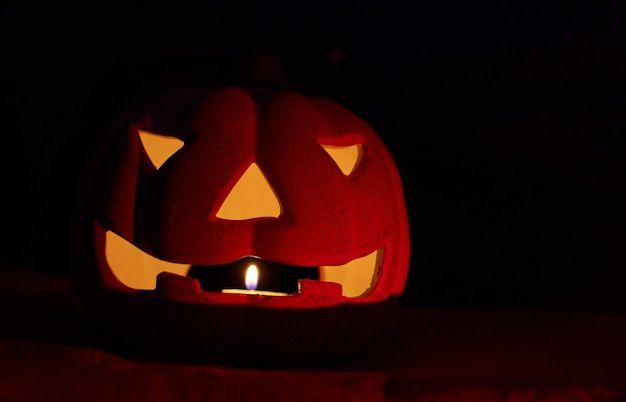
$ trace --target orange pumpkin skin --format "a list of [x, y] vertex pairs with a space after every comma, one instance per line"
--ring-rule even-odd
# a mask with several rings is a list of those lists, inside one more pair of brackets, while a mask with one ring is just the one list
[[[385, 326], [390, 312], [397, 305], [408, 275], [410, 251], [409, 226], [400, 176], [392, 156], [376, 133], [365, 122], [339, 104], [320, 97], [306, 97], [289, 90], [228, 87], [207, 91], [173, 91], [141, 103], [120, 118], [98, 145], [79, 189], [71, 248], [77, 288], [100, 334], [126, 350], [228, 362], [295, 364], [337, 358], [367, 345]], [[363, 297], [345, 297], [339, 284], [304, 278], [297, 293], [279, 297], [203, 291], [197, 278], [168, 273], [159, 273], [154, 290], [134, 289], [122, 283], [110, 268], [105, 251], [106, 233], [111, 231], [153, 257], [169, 262], [206, 267], [227, 264], [247, 256], [298, 267], [337, 266], [380, 249], [384, 250], [374, 287]], [[252, 161], [261, 168], [281, 204], [280, 216], [236, 220], [218, 219], [217, 212], [236, 179]], [[157, 170], [139, 139], [139, 129], [179, 138], [185, 144]], [[346, 146], [360, 143], [364, 156], [351, 174], [342, 173], [321, 145]]]

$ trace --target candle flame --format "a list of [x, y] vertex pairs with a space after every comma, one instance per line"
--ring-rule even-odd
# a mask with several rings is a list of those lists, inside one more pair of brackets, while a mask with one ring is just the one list
[[251, 264], [247, 269], [245, 276], [245, 283], [246, 289], [251, 290], [255, 290], [257, 289], [258, 281], [258, 277], [259, 275], [257, 267], [253, 264]]

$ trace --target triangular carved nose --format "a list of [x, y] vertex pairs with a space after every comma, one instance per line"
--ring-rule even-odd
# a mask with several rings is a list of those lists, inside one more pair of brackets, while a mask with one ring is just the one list
[[264, 217], [279, 217], [281, 213], [281, 205], [274, 191], [266, 177], [257, 164], [253, 162], [243, 174], [227, 196], [216, 214], [218, 218], [230, 220], [243, 220]]

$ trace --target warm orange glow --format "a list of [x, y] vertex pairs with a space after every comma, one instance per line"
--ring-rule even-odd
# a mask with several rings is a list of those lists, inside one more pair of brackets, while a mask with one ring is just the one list
[[[281, 213], [281, 205], [271, 185], [258, 165], [254, 161], [242, 175], [223, 202], [216, 214], [217, 218], [232, 220], [243, 220], [264, 217], [279, 217]], [[321, 145], [337, 165], [344, 175], [348, 176], [354, 172], [363, 157], [363, 147], [360, 143], [355, 145], [343, 146]]]
[[345, 176], [352, 174], [362, 159], [363, 155], [363, 147], [360, 143], [348, 146], [321, 145], [324, 149], [335, 162]]
[[164, 136], [141, 130], [139, 130], [139, 135], [144, 148], [148, 156], [156, 168], [159, 169], [163, 163], [167, 160], [183, 146], [184, 142], [175, 137], [168, 136]]
[[382, 248], [366, 256], [353, 260], [346, 264], [339, 266], [319, 266], [320, 280], [326, 282], [334, 282], [342, 285], [342, 294], [346, 297], [364, 297], [372, 291], [378, 280], [383, 261], [384, 250]]
[[[152, 290], [156, 288], [156, 277], [161, 272], [171, 272], [186, 277], [191, 265], [168, 262], [156, 258], [144, 252], [113, 232], [107, 230], [106, 237], [105, 256], [112, 272], [121, 283], [133, 289]], [[382, 248], [368, 255], [338, 266], [319, 266], [319, 280], [325, 282], [333, 282], [342, 285], [342, 296], [351, 298], [367, 296], [373, 289], [378, 281], [383, 261], [384, 249]], [[252, 264], [247, 268], [245, 275], [245, 286], [247, 290], [241, 289], [224, 289], [223, 293], [243, 293], [287, 296], [286, 293], [262, 291], [257, 291], [260, 272], [256, 265]]]
[[237, 182], [228, 195], [221, 206], [216, 215], [218, 218], [232, 220], [243, 220], [262, 217], [279, 217], [281, 213], [281, 205], [275, 193], [264, 174], [256, 163], [252, 163]]
[[273, 296], [287, 296], [290, 294], [281, 292], [267, 291], [257, 290], [259, 274], [258, 268], [254, 264], [250, 264], [247, 269], [245, 275], [245, 283], [246, 289], [222, 289], [222, 293], [237, 294], [248, 294], [252, 295]]
[[177, 274], [182, 276], [186, 276], [191, 266], [187, 264], [174, 263], [161, 260], [144, 252], [112, 231], [107, 231], [106, 235], [105, 256], [112, 272], [121, 283], [134, 289], [145, 290], [152, 290], [156, 288], [156, 279], [158, 274], [162, 272], [168, 272]]
[[258, 277], [259, 275], [257, 267], [253, 264], [252, 264], [247, 268], [245, 276], [245, 283], [246, 289], [251, 290], [256, 290], [258, 285]]

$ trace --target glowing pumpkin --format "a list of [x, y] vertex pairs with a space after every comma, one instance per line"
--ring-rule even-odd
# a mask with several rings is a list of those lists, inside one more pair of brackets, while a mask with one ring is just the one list
[[133, 350], [235, 362], [293, 363], [332, 358], [364, 345], [384, 326], [386, 314], [397, 302], [407, 279], [410, 250], [409, 230], [401, 179], [390, 153], [371, 127], [339, 104], [320, 97], [306, 97], [289, 90], [254, 89], [227, 87], [209, 91], [173, 91], [138, 105], [120, 119], [98, 145], [79, 191], [72, 254], [75, 259], [76, 285], [100, 330]]

